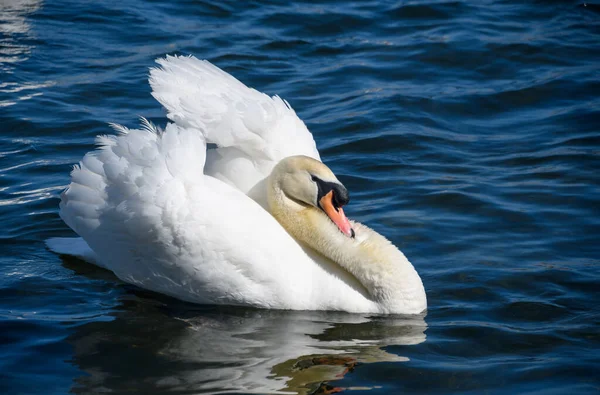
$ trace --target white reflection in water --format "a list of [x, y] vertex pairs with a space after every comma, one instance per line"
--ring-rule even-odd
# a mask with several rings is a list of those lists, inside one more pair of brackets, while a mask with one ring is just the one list
[[312, 312], [280, 313], [258, 312], [251, 317], [232, 326], [199, 317], [185, 320], [191, 325], [187, 334], [174, 341], [164, 352], [173, 354], [190, 361], [224, 363], [245, 361], [242, 365], [223, 368], [206, 369], [200, 372], [188, 372], [187, 377], [168, 378], [169, 381], [198, 382], [209, 379], [221, 381], [223, 389], [265, 392], [286, 391], [299, 392], [309, 384], [336, 379], [357, 362], [364, 363], [391, 361], [405, 361], [406, 358], [385, 352], [381, 347], [389, 345], [411, 345], [425, 341], [426, 324], [422, 317], [400, 318], [383, 317], [374, 319], [364, 316]]
[[39, 90], [52, 85], [52, 82], [23, 82], [23, 76], [14, 77], [12, 82], [6, 77], [11, 74], [18, 75], [16, 64], [28, 60], [34, 47], [30, 42], [34, 37], [31, 31], [31, 24], [28, 20], [28, 16], [39, 9], [43, 3], [39, 0], [0, 0], [0, 93], [6, 94], [7, 99], [0, 99], [0, 107], [6, 107], [14, 105], [19, 101], [31, 99], [42, 94]]
[[6, 63], [13, 63], [25, 60], [29, 57], [32, 47], [19, 41], [22, 36], [29, 37], [31, 26], [27, 19], [28, 14], [37, 11], [41, 5], [41, 0], [0, 0], [0, 70], [5, 72], [10, 70]]
[[362, 364], [387, 361], [402, 362], [408, 358], [384, 351], [383, 347], [391, 345], [414, 345], [426, 341], [424, 316], [372, 316], [327, 312], [296, 312], [255, 310], [236, 308], [207, 308], [192, 312], [186, 311], [161, 313], [144, 308], [141, 317], [139, 311], [121, 311], [114, 321], [93, 323], [81, 326], [70, 340], [75, 347], [74, 362], [88, 374], [77, 379], [73, 390], [77, 393], [94, 393], [101, 390], [120, 392], [134, 386], [140, 393], [214, 393], [235, 392], [312, 394], [325, 382], [336, 387], [335, 381]]

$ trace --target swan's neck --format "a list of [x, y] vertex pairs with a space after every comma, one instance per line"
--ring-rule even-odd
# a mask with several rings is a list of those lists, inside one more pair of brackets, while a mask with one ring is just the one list
[[329, 218], [319, 209], [300, 204], [286, 196], [282, 190], [271, 182], [268, 189], [268, 200], [271, 213], [294, 238], [312, 248], [339, 265], [353, 276], [366, 288], [373, 300], [379, 304], [384, 313], [419, 313], [426, 308], [426, 296], [421, 279], [412, 265], [400, 251], [384, 237], [360, 223], [352, 222], [357, 238], [352, 239], [342, 234]]

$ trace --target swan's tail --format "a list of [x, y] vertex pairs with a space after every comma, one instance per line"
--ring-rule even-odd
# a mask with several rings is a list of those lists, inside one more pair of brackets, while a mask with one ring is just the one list
[[79, 237], [75, 238], [66, 238], [58, 237], [48, 239], [45, 243], [50, 250], [58, 254], [69, 255], [74, 256], [90, 263], [100, 266], [95, 253], [83, 239]]

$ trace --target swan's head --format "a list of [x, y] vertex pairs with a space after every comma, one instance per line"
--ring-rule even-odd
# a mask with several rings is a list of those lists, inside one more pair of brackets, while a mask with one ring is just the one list
[[364, 288], [364, 295], [370, 295], [383, 312], [416, 313], [423, 311], [426, 307], [426, 297], [422, 282], [414, 268], [402, 253], [384, 237], [365, 226], [355, 222], [350, 223], [346, 217], [342, 208], [349, 200], [348, 192], [327, 166], [317, 160], [303, 156], [292, 156], [284, 159], [276, 165], [268, 179], [267, 195], [270, 212], [292, 237], [334, 262], [357, 280], [359, 284], [357, 290], [362, 293], [361, 284]]
[[319, 210], [321, 216], [326, 216], [346, 236], [353, 238], [355, 234], [350, 223], [344, 213], [342, 207], [349, 202], [349, 195], [347, 190], [328, 167], [318, 160], [305, 156], [292, 156], [282, 160], [275, 166], [269, 179], [271, 193], [276, 195], [269, 198], [282, 198], [286, 200], [277, 204], [285, 204], [287, 208], [297, 213], [309, 209]]

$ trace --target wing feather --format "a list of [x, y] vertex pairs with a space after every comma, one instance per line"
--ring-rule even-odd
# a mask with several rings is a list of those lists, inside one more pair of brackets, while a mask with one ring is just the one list
[[166, 108], [168, 117], [181, 127], [198, 129], [209, 143], [216, 144], [219, 148], [209, 151], [205, 172], [239, 189], [247, 194], [270, 174], [273, 167], [283, 158], [294, 155], [305, 155], [320, 160], [313, 137], [288, 103], [277, 96], [272, 97], [246, 86], [236, 79], [205, 60], [199, 60], [194, 57], [169, 56], [156, 60], [160, 67], [151, 69], [149, 78], [153, 96]]

